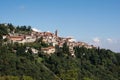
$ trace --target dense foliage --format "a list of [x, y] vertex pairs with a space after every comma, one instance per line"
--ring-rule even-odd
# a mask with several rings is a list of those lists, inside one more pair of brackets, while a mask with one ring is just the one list
[[12, 32], [17, 33], [21, 33], [19, 34], [23, 33], [21, 34], [27, 34], [31, 32], [32, 31], [31, 26], [15, 26], [17, 27], [13, 26], [10, 22], [9, 24], [0, 24], [0, 35], [5, 35], [10, 33], [14, 33]]
[[75, 50], [76, 58], [70, 57], [69, 55], [65, 56], [63, 52], [60, 56], [60, 53], [58, 53], [54, 54], [45, 60], [45, 65], [49, 68], [57, 75], [62, 79], [65, 80], [119, 80], [120, 78], [120, 65], [119, 61], [120, 55], [113, 52], [109, 50], [101, 49], [97, 48], [99, 49], [87, 49], [83, 47], [76, 47]]
[[[56, 46], [56, 53], [51, 55], [46, 55], [45, 53], [41, 53], [40, 48], [50, 46], [44, 43], [43, 43], [41, 39], [40, 39], [33, 43], [22, 44], [14, 43], [2, 44], [0, 47], [0, 80], [120, 80], [120, 55], [119, 53], [115, 53], [110, 50], [108, 50], [97, 48], [89, 49], [82, 47], [76, 47], [74, 48], [76, 57], [71, 57], [73, 56], [69, 55], [69, 50], [67, 45], [65, 44], [64, 43], [63, 48], [58, 48], [60, 47]], [[5, 26], [4, 25], [0, 25], [0, 34], [2, 35], [7, 34], [9, 33]], [[33, 54], [30, 49], [27, 52], [26, 49], [28, 47], [32, 47], [39, 50], [39, 53], [37, 54]], [[16, 27], [11, 27], [11, 31], [12, 30]], [[1, 44], [3, 42], [1, 38], [0, 40]], [[20, 30], [23, 31], [25, 30]]]

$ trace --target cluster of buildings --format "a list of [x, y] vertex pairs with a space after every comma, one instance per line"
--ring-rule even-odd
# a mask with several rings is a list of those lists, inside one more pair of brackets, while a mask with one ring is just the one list
[[[67, 43], [67, 45], [69, 48], [70, 53], [73, 57], [74, 56], [74, 52], [73, 48], [76, 46], [81, 47], [83, 46], [87, 48], [93, 48], [93, 46], [86, 44], [88, 43], [82, 42], [76, 42], [73, 38], [69, 37], [65, 38], [61, 37], [58, 36], [58, 32], [56, 29], [55, 33], [47, 32], [39, 32], [33, 31], [31, 34], [27, 35], [23, 34], [19, 34], [13, 33], [6, 36], [3, 36], [3, 39], [7, 38], [9, 42], [13, 43], [17, 42], [20, 43], [24, 43], [22, 44], [27, 43], [35, 42], [37, 39], [42, 38], [42, 41], [48, 44], [49, 45], [51, 46], [44, 48], [41, 49], [41, 51], [43, 51], [45, 53], [50, 54], [55, 52], [56, 50], [55, 51], [55, 46], [58, 45], [59, 47], [63, 47], [63, 44], [66, 43]], [[36, 52], [34, 53], [38, 52], [34, 49], [31, 49]]]

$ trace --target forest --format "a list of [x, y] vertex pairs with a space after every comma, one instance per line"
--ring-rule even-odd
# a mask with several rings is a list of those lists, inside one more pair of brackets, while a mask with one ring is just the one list
[[[32, 31], [31, 26], [18, 26], [16, 27], [11, 24], [8, 24], [6, 27], [4, 24], [0, 24], [0, 80], [120, 80], [120, 53], [116, 53], [112, 51], [107, 49], [103, 49], [99, 47], [97, 48], [88, 49], [84, 47], [74, 47], [75, 55], [75, 57], [72, 57], [69, 52], [68, 46], [64, 45], [61, 49], [59, 46], [56, 46], [56, 51], [54, 54], [48, 55], [40, 51], [42, 47], [50, 46], [39, 40], [32, 43], [21, 44], [19, 43], [9, 43], [5, 44], [6, 40], [3, 39], [2, 36], [11, 33], [15, 30], [16, 33], [21, 33], [28, 34]], [[31, 50], [31, 49], [26, 50], [27, 47], [31, 47], [39, 50], [38, 54], [34, 54]]]

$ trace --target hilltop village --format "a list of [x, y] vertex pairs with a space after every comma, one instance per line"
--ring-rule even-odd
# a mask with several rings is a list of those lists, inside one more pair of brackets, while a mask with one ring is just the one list
[[[95, 47], [91, 45], [86, 44], [88, 43], [82, 42], [76, 42], [75, 39], [74, 39], [71, 37], [66, 37], [68, 38], [64, 37], [60, 37], [58, 34], [58, 30], [57, 29], [54, 33], [48, 32], [39, 32], [32, 30], [29, 34], [15, 33], [14, 29], [12, 32], [7, 35], [3, 35], [3, 39], [6, 39], [7, 38], [9, 43], [22, 43], [22, 44], [26, 43], [30, 43], [34, 42], [39, 39], [42, 38], [42, 41], [50, 46], [43, 48], [41, 48], [42, 53], [43, 52], [49, 54], [55, 53], [56, 49], [55, 51], [55, 47], [56, 45], [60, 47], [61, 48], [62, 48], [64, 43], [66, 43], [69, 48], [69, 51], [72, 56], [75, 56], [73, 48], [76, 47], [81, 47], [83, 46], [89, 49]], [[32, 48], [31, 48], [33, 52], [33, 53], [37, 54], [39, 50]], [[6, 26], [8, 26], [7, 24]]]
[[70, 37], [63, 37], [59, 36], [58, 31], [59, 30], [55, 30], [55, 32], [40, 32], [36, 31], [29, 26], [14, 26], [11, 24], [0, 24], [0, 80], [48, 80], [49, 77], [49, 80], [120, 80], [119, 74], [120, 68], [120, 54], [115, 53], [110, 50], [103, 49], [97, 48], [84, 42], [77, 41], [76, 42], [74, 38]]

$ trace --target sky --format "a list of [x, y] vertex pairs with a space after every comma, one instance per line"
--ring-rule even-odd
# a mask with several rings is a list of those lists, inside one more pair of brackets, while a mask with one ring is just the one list
[[94, 45], [99, 46], [102, 48], [110, 49], [116, 52], [120, 52], [120, 35], [119, 37], [120, 31], [119, 33], [120, 27], [120, 0], [0, 0], [0, 23], [11, 23], [14, 25], [27, 25], [33, 26], [31, 27], [40, 31], [47, 31], [54, 32], [57, 28], [59, 35], [65, 37], [70, 36], [74, 37], [77, 41], [81, 41]]

